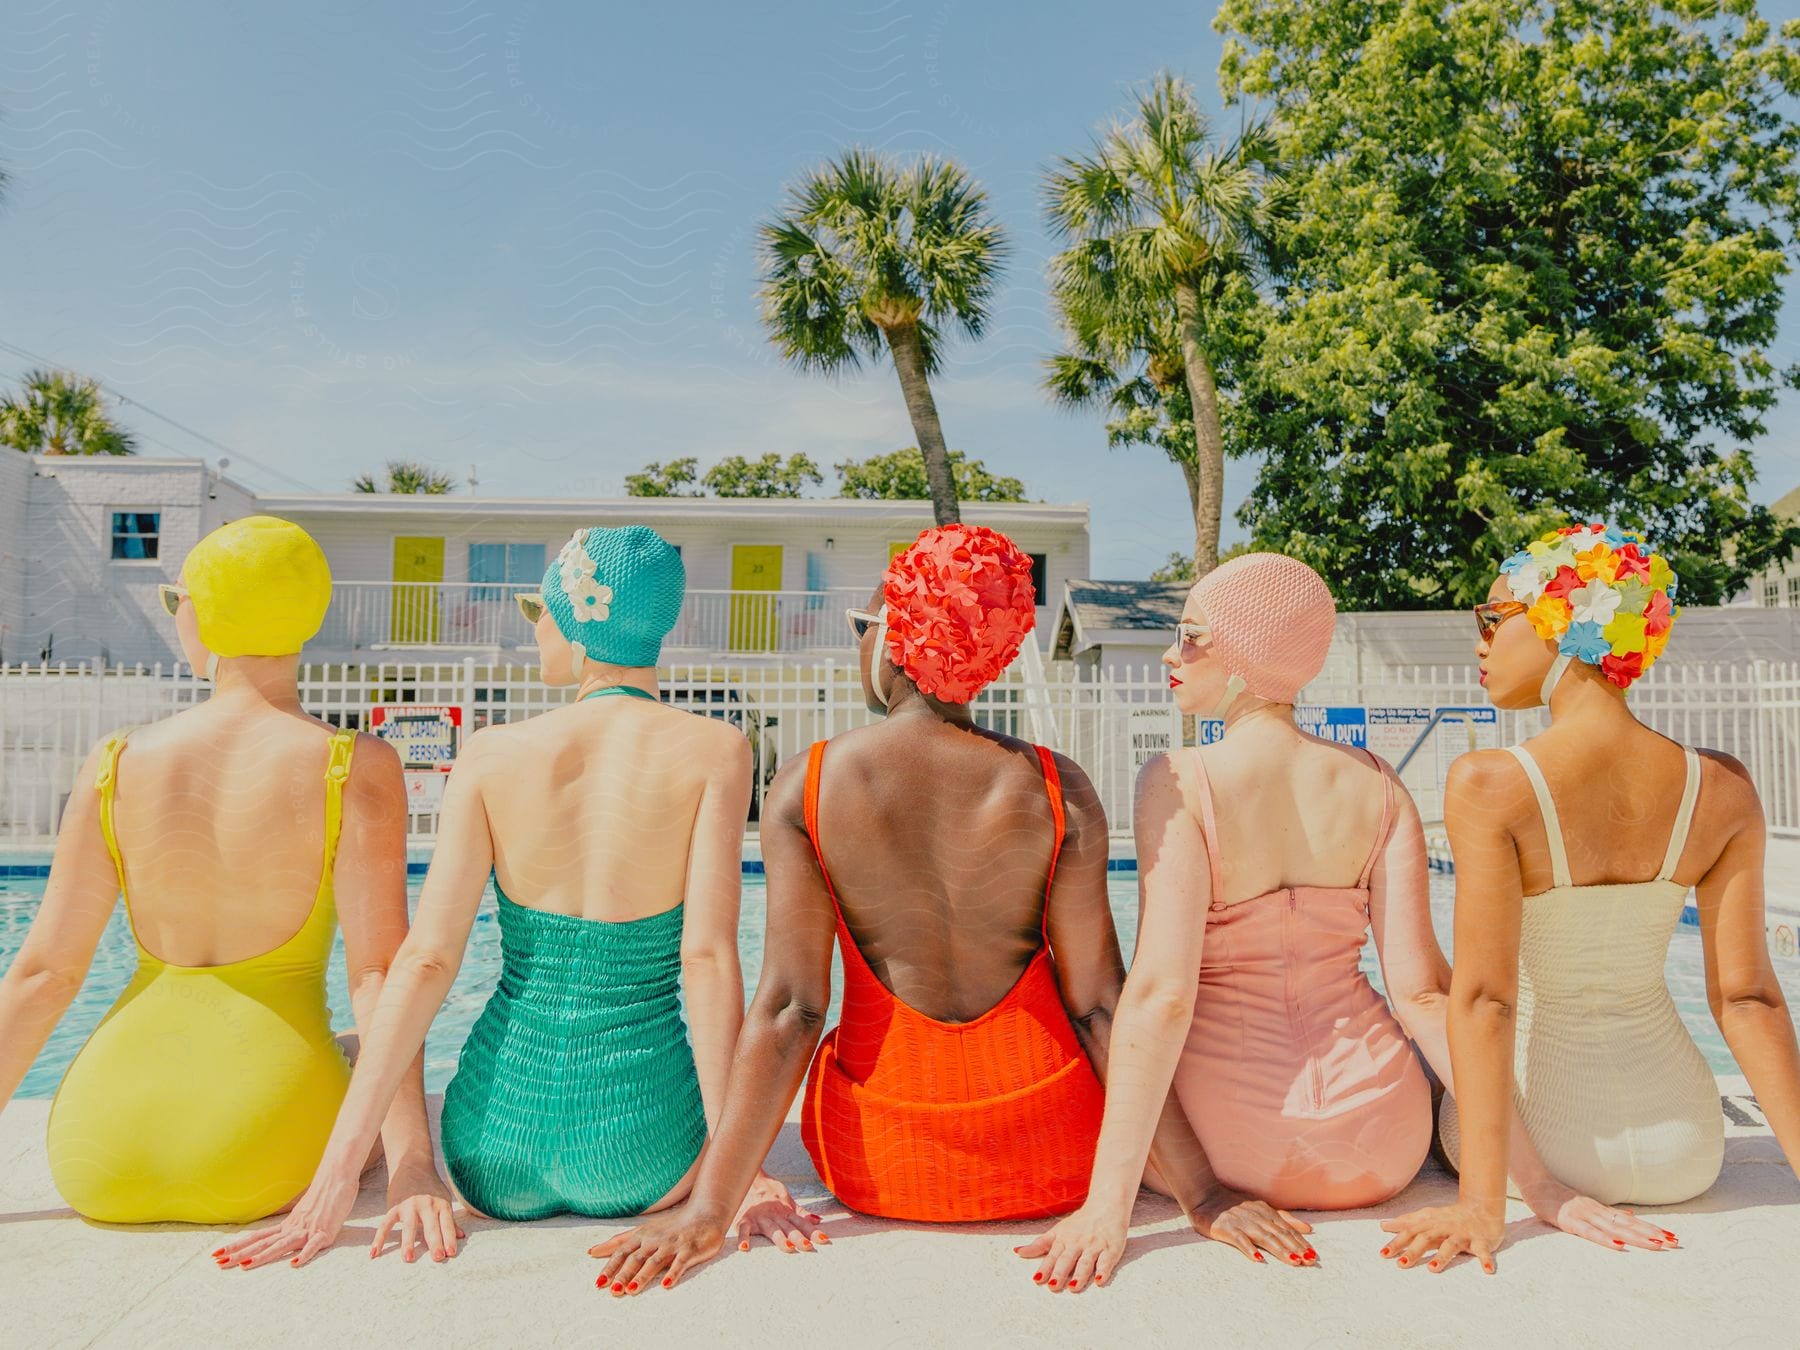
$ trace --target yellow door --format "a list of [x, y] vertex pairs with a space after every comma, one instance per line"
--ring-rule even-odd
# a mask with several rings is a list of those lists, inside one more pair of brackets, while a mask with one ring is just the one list
[[444, 539], [440, 537], [395, 537], [394, 542], [392, 604], [390, 641], [394, 643], [435, 643], [438, 639], [438, 587], [443, 582], [444, 559]]
[[732, 596], [730, 604], [728, 647], [734, 651], [774, 651], [778, 645], [778, 598], [775, 594], [755, 595], [746, 592], [778, 592], [781, 586], [783, 548], [779, 545], [735, 545], [732, 551]]

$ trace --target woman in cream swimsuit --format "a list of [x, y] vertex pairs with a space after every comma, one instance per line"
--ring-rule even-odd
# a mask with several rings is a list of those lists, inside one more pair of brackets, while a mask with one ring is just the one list
[[[1512, 1104], [1549, 1170], [1561, 1182], [1609, 1205], [1679, 1203], [1706, 1191], [1721, 1169], [1722, 1123], [1716, 1082], [1677, 1014], [1662, 977], [1668, 944], [1691, 886], [1697, 888], [1709, 1004], [1791, 1164], [1800, 1154], [1800, 1065], [1792, 1022], [1768, 958], [1763, 928], [1764, 815], [1745, 768], [1727, 755], [1679, 746], [1641, 724], [1623, 696], [1667, 644], [1678, 581], [1668, 563], [1633, 532], [1586, 524], [1551, 532], [1505, 562], [1478, 614], [1482, 681], [1499, 708], [1550, 707], [1550, 729], [1513, 750], [1474, 752], [1457, 761], [1446, 788], [1446, 819], [1457, 870], [1456, 938], [1448, 1033], [1460, 1074], [1442, 1120], [1445, 1150], [1461, 1173], [1459, 1203], [1384, 1222], [1395, 1238], [1384, 1251], [1412, 1265], [1434, 1250], [1433, 1270], [1468, 1252], [1490, 1272], [1504, 1233]], [[1616, 1245], [1662, 1246], [1675, 1238], [1663, 1229], [1660, 1243], [1629, 1234]]]

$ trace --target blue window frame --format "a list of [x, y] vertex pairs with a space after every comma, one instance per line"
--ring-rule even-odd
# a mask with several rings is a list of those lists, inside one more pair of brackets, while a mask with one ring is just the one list
[[468, 577], [471, 583], [499, 583], [490, 585], [478, 585], [471, 590], [471, 598], [477, 600], [504, 600], [513, 591], [535, 589], [542, 580], [546, 561], [546, 546], [541, 543], [470, 543], [468, 555]]
[[111, 537], [110, 557], [116, 560], [153, 560], [159, 557], [160, 512], [124, 511], [112, 511], [111, 516]]

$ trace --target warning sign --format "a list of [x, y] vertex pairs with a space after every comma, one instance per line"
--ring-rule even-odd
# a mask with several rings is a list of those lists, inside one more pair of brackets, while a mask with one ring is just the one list
[[405, 769], [428, 769], [448, 771], [454, 760], [459, 743], [461, 708], [453, 705], [383, 704], [372, 708], [370, 718], [370, 731], [396, 748]]

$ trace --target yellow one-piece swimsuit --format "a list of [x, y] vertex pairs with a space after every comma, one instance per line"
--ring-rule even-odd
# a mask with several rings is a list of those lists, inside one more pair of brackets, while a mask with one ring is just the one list
[[[221, 965], [190, 967], [164, 962], [146, 949], [133, 928], [138, 964], [133, 978], [68, 1069], [51, 1108], [46, 1149], [55, 1185], [69, 1205], [92, 1220], [120, 1223], [175, 1221], [215, 1224], [247, 1222], [272, 1214], [296, 1199], [312, 1178], [347, 1088], [350, 1068], [333, 1034], [324, 978], [336, 927], [333, 867], [355, 732], [347, 729], [332, 736], [325, 786], [325, 840], [322, 872], [311, 910], [296, 934], [266, 954]], [[108, 740], [97, 780], [102, 832], [117, 869], [128, 920], [131, 905], [113, 821], [114, 786], [124, 733]]]

